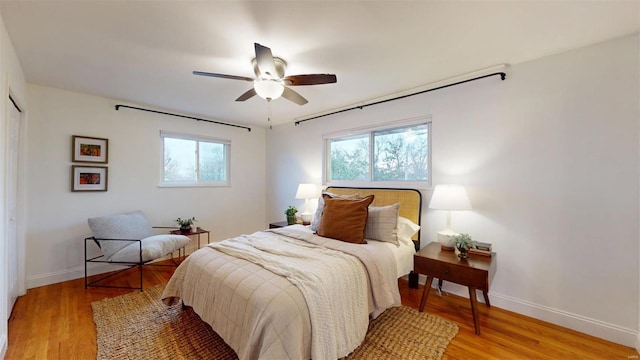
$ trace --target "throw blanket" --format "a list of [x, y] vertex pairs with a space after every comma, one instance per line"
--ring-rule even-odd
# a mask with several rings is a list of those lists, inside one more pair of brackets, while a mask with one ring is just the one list
[[374, 319], [386, 309], [395, 306], [401, 306], [401, 301], [395, 271], [396, 263], [390, 251], [380, 248], [373, 248], [366, 245], [349, 243], [318, 236], [303, 228], [293, 227], [289, 227], [272, 229], [267, 231], [302, 240], [306, 242], [322, 246], [355, 256], [363, 263], [366, 268], [369, 279], [369, 289], [370, 301], [369, 310]]
[[312, 332], [311, 345], [311, 354], [313, 359], [337, 359], [347, 355], [360, 345], [366, 335], [368, 324], [367, 290], [361, 285], [368, 281], [360, 260], [341, 252], [316, 245], [282, 237], [275, 238], [264, 233], [257, 233], [252, 235], [246, 235], [212, 244], [211, 247], [232, 256], [253, 262], [277, 274], [285, 277], [300, 289], [308, 306]]

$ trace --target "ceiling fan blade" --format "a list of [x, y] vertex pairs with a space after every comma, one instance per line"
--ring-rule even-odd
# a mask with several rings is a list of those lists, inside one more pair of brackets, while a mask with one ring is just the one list
[[254, 88], [251, 88], [251, 89], [242, 94], [242, 95], [235, 100], [236, 101], [245, 101], [254, 96], [257, 95], [257, 94]]
[[332, 74], [307, 74], [305, 75], [294, 75], [285, 77], [283, 80], [286, 84], [291, 86], [312, 85], [336, 83], [337, 79], [336, 75]]
[[230, 79], [236, 80], [240, 80], [249, 81], [253, 82], [254, 80], [255, 79], [241, 76], [239, 76], [222, 74], [205, 72], [197, 71], [193, 71], [193, 75], [205, 76]]
[[259, 70], [262, 75], [267, 75], [269, 78], [276, 79], [278, 78], [278, 74], [276, 68], [273, 56], [270, 48], [261, 45], [257, 43], [254, 43], [255, 47], [256, 59], [257, 65]]
[[304, 105], [309, 102], [303, 97], [303, 96], [287, 87], [284, 87], [284, 90], [282, 96], [283, 97], [299, 105]]

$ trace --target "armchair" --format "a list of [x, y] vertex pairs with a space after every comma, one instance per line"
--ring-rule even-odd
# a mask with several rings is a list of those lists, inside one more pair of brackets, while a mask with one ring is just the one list
[[[153, 228], [141, 210], [131, 212], [106, 216], [90, 218], [87, 220], [93, 236], [85, 238], [84, 252], [85, 260], [85, 287], [103, 287], [143, 289], [143, 265], [166, 266], [170, 265], [151, 264], [153, 261], [178, 251], [178, 256], [184, 256], [184, 247], [191, 241], [188, 236], [170, 234], [154, 235]], [[138, 287], [101, 285], [102, 281], [135, 267], [139, 267], [140, 282]], [[105, 263], [116, 265], [126, 266], [126, 268], [111, 273], [92, 281], [88, 280], [88, 263]], [[88, 258], [87, 247], [94, 242], [100, 249], [101, 255]]]

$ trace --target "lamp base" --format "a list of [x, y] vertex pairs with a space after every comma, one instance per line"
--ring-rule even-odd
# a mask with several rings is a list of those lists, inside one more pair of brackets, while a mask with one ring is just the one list
[[310, 225], [312, 217], [313, 214], [309, 213], [302, 213], [301, 216], [302, 224], [305, 225]]
[[454, 251], [455, 247], [455, 243], [453, 237], [457, 235], [459, 235], [449, 229], [446, 230], [440, 231], [437, 235], [438, 241], [441, 245], [441, 249], [443, 250], [450, 251]]

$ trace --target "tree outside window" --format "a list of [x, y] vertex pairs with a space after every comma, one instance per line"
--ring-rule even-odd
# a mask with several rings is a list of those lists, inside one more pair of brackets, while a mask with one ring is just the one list
[[429, 151], [429, 132], [430, 124], [426, 122], [413, 125], [379, 130], [353, 135], [328, 139], [329, 158], [328, 177], [329, 181], [417, 181], [429, 181], [430, 156]]

